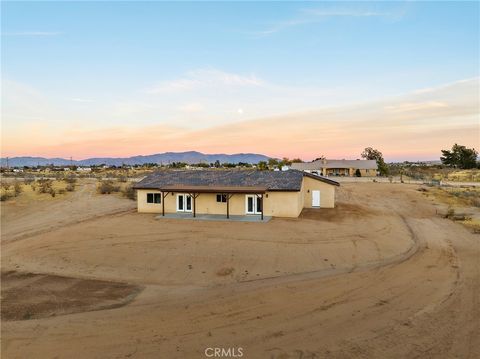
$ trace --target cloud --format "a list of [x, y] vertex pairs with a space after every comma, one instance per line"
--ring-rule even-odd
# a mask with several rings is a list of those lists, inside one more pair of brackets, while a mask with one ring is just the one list
[[413, 102], [394, 104], [396, 105], [385, 106], [385, 110], [398, 113], [401, 112], [415, 112], [434, 109], [437, 108], [444, 108], [449, 106], [446, 103], [434, 101], [428, 102]]
[[90, 99], [78, 98], [72, 98], [71, 101], [75, 102], [86, 103], [90, 103], [94, 101]]
[[405, 8], [391, 9], [388, 11], [378, 11], [372, 10], [361, 5], [357, 5], [354, 7], [338, 6], [330, 7], [310, 8], [300, 9], [295, 16], [291, 19], [280, 21], [263, 30], [255, 31], [252, 34], [260, 37], [272, 35], [273, 34], [290, 28], [308, 24], [312, 24], [321, 22], [329, 18], [338, 18], [342, 17], [359, 18], [371, 18], [375, 17], [393, 20], [398, 20], [404, 16], [406, 12]]
[[[480, 83], [478, 78], [448, 84], [424, 93], [415, 92], [386, 100], [275, 115], [200, 128], [179, 126], [177, 122], [144, 126], [129, 120], [128, 124], [114, 126], [85, 124], [61, 130], [36, 126], [33, 122], [9, 132], [2, 144], [8, 155], [72, 156], [82, 158], [93, 156], [126, 156], [171, 151], [197, 150], [209, 153], [258, 152], [277, 157], [300, 157], [304, 159], [311, 159], [323, 154], [329, 157], [356, 159], [364, 147], [371, 146], [381, 149], [387, 160], [424, 159], [437, 159], [441, 149], [446, 148], [457, 142], [470, 147], [478, 147], [480, 125], [478, 121], [480, 102], [478, 94]], [[35, 133], [27, 128], [37, 128]]]
[[204, 111], [204, 107], [202, 104], [198, 103], [189, 103], [179, 107], [180, 111], [187, 113], [196, 113]]
[[61, 33], [63, 32], [45, 31], [23, 31], [19, 32], [8, 32], [2, 33], [2, 36], [50, 36], [55, 36], [63, 34]]
[[190, 91], [197, 89], [217, 87], [246, 87], [255, 86], [255, 87], [264, 85], [264, 81], [252, 74], [248, 75], [239, 75], [241, 74], [230, 73], [215, 69], [197, 69], [199, 70], [188, 71], [183, 77], [168, 81], [161, 82], [147, 90], [147, 93], [153, 94]]

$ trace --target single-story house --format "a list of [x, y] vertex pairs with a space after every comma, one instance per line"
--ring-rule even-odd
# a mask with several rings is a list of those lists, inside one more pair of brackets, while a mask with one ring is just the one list
[[362, 177], [372, 177], [377, 176], [378, 172], [377, 163], [375, 160], [336, 160], [321, 159], [310, 162], [298, 163], [292, 163], [291, 168], [294, 169], [311, 173], [317, 174], [321, 176], [348, 176], [353, 177], [359, 175]]
[[245, 215], [273, 216], [282, 217], [298, 217], [303, 208], [333, 208], [335, 204], [335, 187], [340, 186], [338, 182], [312, 174], [295, 170], [281, 171], [235, 170], [160, 170], [146, 177], [134, 186], [137, 192], [138, 212], [147, 213], [173, 213], [191, 212], [194, 217], [196, 213], [204, 214]]

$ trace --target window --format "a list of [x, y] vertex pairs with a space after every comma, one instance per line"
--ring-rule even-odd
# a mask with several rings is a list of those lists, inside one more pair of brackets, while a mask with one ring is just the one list
[[161, 194], [159, 193], [147, 193], [147, 203], [151, 203], [160, 204], [161, 202]]
[[223, 203], [221, 202], [226, 203], [227, 201], [227, 195], [225, 194], [217, 194], [216, 197], [216, 202]]

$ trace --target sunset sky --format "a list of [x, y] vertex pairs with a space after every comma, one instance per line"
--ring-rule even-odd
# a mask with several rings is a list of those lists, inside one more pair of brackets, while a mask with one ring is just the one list
[[380, 149], [388, 161], [439, 159], [441, 149], [457, 143], [480, 148], [480, 82], [479, 78], [480, 6], [478, 2], [223, 2], [3, 2], [1, 35], [2, 65], [1, 123], [2, 157], [28, 156], [88, 158], [104, 156], [117, 157], [173, 151], [195, 150], [207, 153], [255, 152], [277, 157], [298, 157], [308, 160], [324, 155], [330, 158], [358, 158], [363, 148], [370, 146]]

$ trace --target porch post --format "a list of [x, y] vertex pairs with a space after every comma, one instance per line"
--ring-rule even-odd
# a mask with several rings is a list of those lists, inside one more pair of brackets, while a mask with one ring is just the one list
[[227, 219], [229, 219], [229, 206], [230, 194], [228, 194], [226, 195], [227, 199]]
[[194, 192], [193, 194], [193, 216], [195, 219], [196, 215], [196, 197]]
[[226, 193], [228, 194], [224, 194], [226, 195], [227, 203], [226, 202], [227, 206], [227, 219], [229, 219], [229, 201], [231, 197], [232, 199], [233, 195], [234, 194], [232, 194]]
[[162, 198], [162, 216], [166, 215], [165, 214], [165, 196], [163, 191], [161, 192]]
[[261, 219], [263, 222], [264, 216], [264, 207], [263, 194], [260, 195], [261, 201]]

